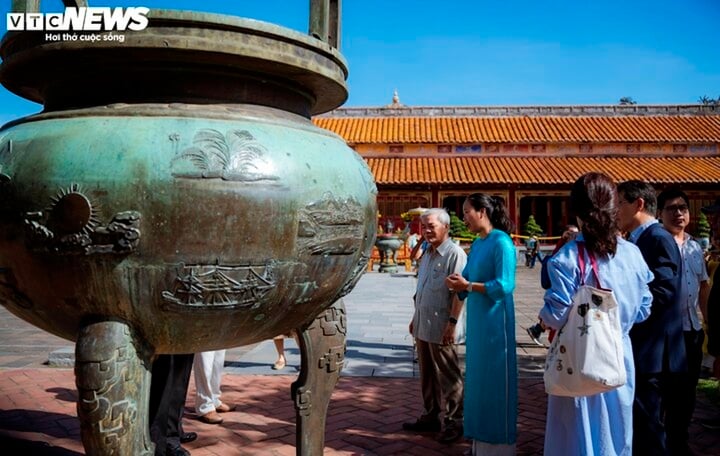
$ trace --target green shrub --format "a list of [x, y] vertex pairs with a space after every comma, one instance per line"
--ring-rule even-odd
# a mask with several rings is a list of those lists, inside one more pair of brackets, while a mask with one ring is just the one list
[[713, 403], [716, 407], [720, 407], [720, 386], [717, 379], [700, 379], [697, 387], [697, 391], [705, 395], [711, 403]]
[[456, 215], [454, 211], [449, 211], [450, 219], [450, 236], [454, 238], [464, 238], [475, 239], [477, 235], [469, 231], [467, 227], [463, 221]]
[[695, 233], [697, 238], [709, 238], [711, 230], [711, 228], [705, 213], [701, 212], [698, 218]]
[[536, 222], [533, 215], [530, 215], [527, 221], [523, 227], [524, 233], [530, 236], [538, 236], [543, 233], [543, 229]]

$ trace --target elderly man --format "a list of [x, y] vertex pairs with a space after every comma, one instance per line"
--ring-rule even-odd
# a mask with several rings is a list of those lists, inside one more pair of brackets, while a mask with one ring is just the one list
[[453, 443], [463, 436], [462, 420], [463, 416], [463, 379], [455, 343], [455, 334], [463, 304], [445, 284], [445, 278], [451, 274], [463, 272], [467, 259], [465, 252], [449, 238], [450, 217], [444, 209], [431, 209], [422, 214], [422, 233], [429, 246], [419, 263], [415, 301], [415, 312], [409, 327], [410, 332], [415, 338], [419, 364], [421, 388], [424, 408], [422, 416], [414, 422], [403, 423], [403, 429], [414, 432], [437, 432], [441, 430], [440, 414], [444, 412], [444, 426], [437, 440], [442, 443]]
[[676, 187], [671, 187], [662, 191], [658, 196], [658, 208], [660, 219], [664, 227], [674, 237], [682, 256], [683, 287], [681, 293], [682, 322], [688, 368], [688, 372], [678, 376], [679, 383], [674, 393], [668, 397], [673, 401], [665, 406], [667, 413], [665, 424], [668, 434], [668, 442], [672, 454], [689, 454], [688, 441], [688, 430], [695, 406], [696, 392], [703, 356], [702, 348], [704, 335], [698, 314], [698, 310], [702, 311], [704, 317], [709, 290], [708, 275], [706, 268], [703, 249], [685, 230], [690, 221], [689, 198], [683, 191]]
[[629, 234], [628, 240], [636, 244], [654, 276], [653, 281], [649, 285], [653, 298], [650, 317], [643, 322], [635, 324], [630, 331], [636, 372], [636, 386], [633, 407], [633, 444], [634, 454], [653, 455], [668, 454], [670, 448], [680, 440], [675, 423], [674, 411], [667, 407], [673, 403], [672, 395], [679, 377], [688, 370], [683, 332], [683, 311], [681, 303], [682, 289], [682, 258], [677, 244], [671, 235], [660, 225], [655, 217], [657, 205], [655, 190], [647, 183], [637, 180], [632, 180], [618, 184], [618, 224], [621, 230]]

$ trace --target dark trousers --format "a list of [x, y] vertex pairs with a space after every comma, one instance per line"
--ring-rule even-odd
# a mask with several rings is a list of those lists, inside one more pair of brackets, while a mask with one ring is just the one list
[[654, 456], [667, 455], [666, 436], [661, 410], [664, 382], [662, 373], [652, 374], [636, 374], [635, 396], [633, 406], [633, 454], [641, 456]]
[[537, 253], [527, 253], [525, 254], [526, 260], [526, 266], [530, 268], [534, 268], [536, 260], [538, 259], [538, 257]]
[[686, 448], [689, 436], [688, 431], [694, 410], [696, 397], [696, 390], [701, 370], [701, 366], [703, 357], [702, 346], [704, 339], [704, 333], [701, 329], [697, 331], [685, 331], [684, 336], [688, 367], [688, 371], [677, 375], [669, 386], [671, 389], [666, 396], [664, 404], [664, 414], [668, 448], [671, 454], [680, 454]]
[[431, 343], [416, 339], [416, 345], [420, 374], [420, 379], [424, 409], [421, 419], [431, 421], [439, 420], [441, 411], [444, 412], [445, 426], [461, 425], [463, 416], [463, 378], [455, 345], [443, 345]]
[[165, 456], [167, 448], [180, 446], [180, 436], [183, 432], [181, 422], [193, 361], [194, 354], [183, 354], [179, 355], [159, 355], [153, 363], [150, 393], [149, 418], [151, 439], [156, 445], [155, 456]]
[[689, 419], [685, 421], [688, 405], [683, 402], [687, 399], [684, 382], [687, 377], [687, 372], [663, 372], [655, 374], [636, 374], [635, 396], [633, 406], [633, 454], [645, 456], [684, 454], [682, 450], [687, 442]]

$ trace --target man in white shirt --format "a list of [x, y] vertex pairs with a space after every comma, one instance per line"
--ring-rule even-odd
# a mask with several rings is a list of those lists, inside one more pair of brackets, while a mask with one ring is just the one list
[[[463, 437], [463, 380], [456, 345], [456, 327], [463, 324], [461, 313], [463, 304], [445, 284], [445, 278], [454, 273], [462, 273], [467, 260], [466, 253], [449, 238], [450, 217], [444, 209], [430, 209], [422, 214], [422, 233], [429, 246], [421, 258], [419, 263], [415, 301], [415, 312], [408, 331], [415, 337], [420, 373], [420, 378], [424, 409], [422, 416], [415, 421], [402, 424], [404, 430], [414, 432], [437, 432], [442, 430], [437, 440], [442, 443], [452, 443]], [[440, 416], [444, 415], [444, 426], [441, 426]]]

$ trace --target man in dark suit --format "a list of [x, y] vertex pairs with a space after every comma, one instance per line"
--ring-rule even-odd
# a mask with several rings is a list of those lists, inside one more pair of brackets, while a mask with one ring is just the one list
[[160, 355], [153, 361], [149, 405], [149, 420], [151, 440], [155, 443], [155, 456], [190, 456], [189, 452], [182, 447], [181, 443], [189, 442], [197, 439], [197, 434], [193, 432], [184, 432], [182, 426], [182, 418], [193, 361], [194, 354], [180, 354], [178, 355]]
[[633, 410], [633, 444], [634, 454], [651, 455], [676, 454], [675, 447], [682, 434], [681, 426], [675, 426], [677, 410], [673, 410], [672, 393], [681, 373], [687, 371], [687, 365], [683, 331], [680, 295], [682, 284], [682, 257], [676, 242], [656, 219], [657, 201], [653, 187], [636, 179], [618, 184], [618, 220], [620, 229], [627, 233], [629, 241], [637, 245], [654, 276], [654, 280], [649, 285], [653, 300], [650, 317], [646, 321], [634, 325], [630, 332], [636, 371], [636, 383]]

